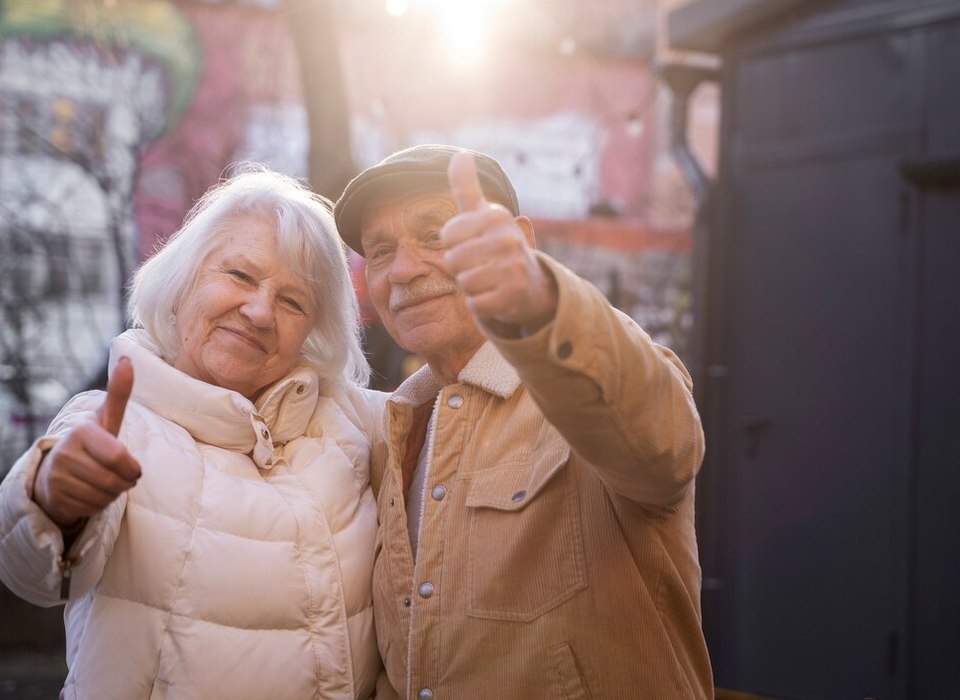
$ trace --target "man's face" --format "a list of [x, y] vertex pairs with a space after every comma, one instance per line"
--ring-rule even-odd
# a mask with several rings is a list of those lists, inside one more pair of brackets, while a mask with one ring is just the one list
[[361, 244], [367, 264], [366, 273], [370, 297], [386, 328], [397, 343], [407, 350], [420, 355], [432, 366], [455, 372], [463, 367], [484, 340], [453, 278], [445, 265], [440, 230], [444, 223], [458, 212], [450, 194], [425, 192], [385, 200], [369, 208], [363, 215], [360, 225]]

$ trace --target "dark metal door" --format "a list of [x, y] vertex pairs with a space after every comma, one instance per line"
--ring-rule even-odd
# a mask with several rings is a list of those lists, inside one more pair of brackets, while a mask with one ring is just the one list
[[904, 172], [913, 189], [916, 214], [913, 224], [918, 239], [917, 270], [917, 324], [915, 337], [915, 430], [913, 449], [914, 536], [911, 547], [913, 607], [911, 680], [909, 698], [949, 698], [960, 692], [960, 518], [957, 514], [960, 501], [960, 297], [960, 23], [950, 23], [932, 29], [925, 35], [924, 157], [909, 160]]
[[[915, 698], [946, 698], [959, 691], [960, 682], [960, 600], [957, 587], [960, 580], [960, 526], [956, 515], [960, 498], [960, 386], [957, 367], [960, 358], [960, 181], [952, 192], [931, 189], [923, 193], [919, 293], [916, 376], [916, 425], [914, 473], [915, 517], [912, 578], [915, 608], [912, 687]], [[960, 158], [956, 171], [960, 180]]]
[[[915, 644], [926, 636], [931, 645], [943, 639], [915, 625], [913, 601], [938, 575], [939, 560], [927, 559], [928, 572], [919, 575], [911, 558], [920, 537], [934, 538], [938, 546], [956, 545], [956, 536], [927, 526], [915, 500], [927, 482], [916, 480], [917, 446], [927, 428], [922, 414], [937, 413], [948, 395], [940, 387], [918, 390], [916, 369], [949, 361], [940, 355], [943, 315], [933, 323], [938, 338], [923, 338], [915, 333], [929, 298], [959, 297], [955, 273], [921, 264], [918, 232], [920, 192], [902, 178], [901, 163], [921, 145], [929, 117], [923, 89], [925, 29], [916, 22], [888, 21], [857, 27], [840, 7], [836, 24], [821, 17], [727, 57], [722, 238], [724, 261], [719, 280], [723, 319], [712, 363], [726, 367], [717, 407], [709, 417], [720, 453], [707, 465], [722, 470], [723, 535], [714, 593], [705, 596], [705, 605], [717, 605], [720, 629], [710, 634], [717, 647], [717, 685], [779, 697], [820, 699], [938, 697], [911, 693]], [[957, 236], [930, 242], [927, 234], [927, 254], [955, 255]], [[926, 215], [957, 223], [955, 211], [926, 197]]]
[[825, 163], [781, 163], [744, 172], [742, 209], [733, 271], [730, 326], [731, 387], [725, 424], [728, 437], [725, 460], [731, 471], [730, 513], [732, 616], [737, 649], [734, 675], [753, 690], [786, 697], [835, 698], [891, 697], [895, 686], [898, 646], [902, 637], [903, 564], [898, 532], [905, 531], [907, 512], [903, 449], [908, 425], [903, 377], [905, 276], [901, 264], [904, 240], [898, 228], [898, 158], [893, 154], [864, 155]]

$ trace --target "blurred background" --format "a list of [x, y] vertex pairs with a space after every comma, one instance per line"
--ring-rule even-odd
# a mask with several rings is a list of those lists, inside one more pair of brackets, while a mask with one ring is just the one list
[[[539, 246], [591, 281], [656, 339], [677, 351], [691, 369], [709, 443], [698, 487], [698, 530], [704, 575], [703, 619], [720, 698], [956, 698], [960, 684], [960, 515], [960, 369], [960, 0], [5, 0], [0, 3], [0, 478], [75, 392], [103, 385], [108, 340], [124, 328], [123, 287], [136, 265], [177, 228], [192, 203], [238, 161], [259, 161], [310, 182], [314, 190], [335, 199], [351, 176], [395, 150], [416, 143], [449, 142], [498, 157], [517, 188], [522, 211], [534, 219]], [[34, 609], [0, 587], [0, 698], [56, 698], [64, 673], [62, 611]], [[420, 363], [390, 342], [365, 300], [361, 258], [352, 258], [378, 388], [393, 388]]]

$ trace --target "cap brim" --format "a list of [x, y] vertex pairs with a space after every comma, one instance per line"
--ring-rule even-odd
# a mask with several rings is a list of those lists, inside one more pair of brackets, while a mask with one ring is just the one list
[[371, 177], [361, 181], [362, 174], [353, 186], [349, 185], [334, 209], [336, 225], [340, 235], [350, 248], [360, 255], [364, 255], [360, 233], [360, 226], [362, 217], [372, 199], [386, 200], [424, 190], [450, 193], [446, 172], [417, 172], [403, 171], [371, 173]]

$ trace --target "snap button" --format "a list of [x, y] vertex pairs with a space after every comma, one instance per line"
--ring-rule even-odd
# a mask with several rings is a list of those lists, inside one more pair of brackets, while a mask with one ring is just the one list
[[527, 494], [526, 490], [520, 490], [513, 494], [511, 498], [512, 502], [518, 503], [524, 500]]
[[435, 589], [432, 583], [426, 582], [420, 585], [418, 589], [418, 593], [421, 598], [427, 599], [433, 596]]
[[462, 396], [458, 394], [454, 394], [449, 397], [447, 401], [447, 405], [451, 408], [456, 409], [462, 406], [464, 402], [464, 400]]
[[418, 693], [418, 700], [432, 700], [434, 697], [432, 690], [428, 688], [422, 688]]
[[432, 498], [437, 501], [441, 501], [445, 496], [447, 492], [446, 488], [442, 485], [437, 485], [432, 489], [431, 494]]
[[569, 358], [572, 353], [572, 344], [568, 341], [564, 341], [558, 345], [556, 352], [558, 358], [563, 359]]

